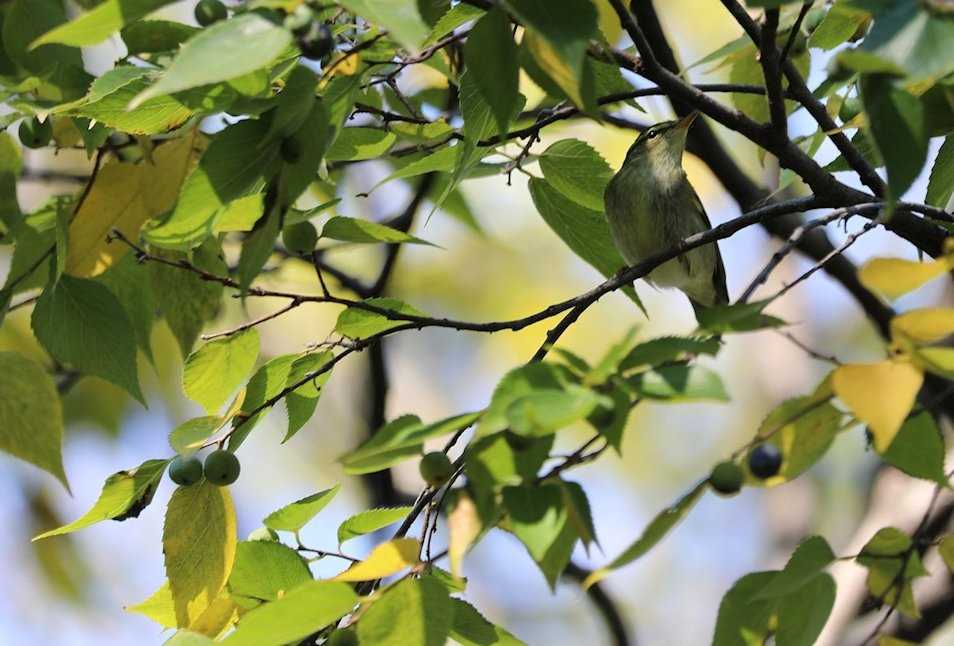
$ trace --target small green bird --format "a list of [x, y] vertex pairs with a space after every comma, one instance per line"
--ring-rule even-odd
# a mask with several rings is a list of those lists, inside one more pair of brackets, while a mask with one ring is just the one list
[[[605, 210], [616, 247], [629, 265], [634, 265], [660, 252], [670, 249], [686, 237], [712, 228], [705, 210], [681, 165], [688, 130], [698, 114], [694, 112], [681, 120], [659, 123], [645, 130], [630, 148], [621, 168], [610, 181], [604, 193]], [[657, 267], [645, 279], [659, 287], [675, 287], [687, 294], [698, 319], [699, 309], [728, 303], [725, 268], [717, 244], [713, 243], [692, 250]]]

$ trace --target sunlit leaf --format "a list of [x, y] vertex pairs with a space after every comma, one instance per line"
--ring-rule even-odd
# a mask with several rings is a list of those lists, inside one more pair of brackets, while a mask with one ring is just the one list
[[208, 342], [191, 355], [186, 361], [183, 372], [182, 385], [186, 395], [203, 406], [208, 413], [214, 414], [221, 406], [249, 376], [254, 368], [259, 351], [259, 336], [257, 330], [251, 328], [227, 337]]
[[373, 532], [393, 524], [405, 518], [411, 512], [412, 507], [403, 506], [399, 507], [370, 509], [352, 516], [342, 522], [337, 531], [337, 537], [339, 545], [353, 538]]
[[334, 581], [352, 582], [374, 580], [390, 576], [419, 563], [419, 557], [420, 545], [416, 539], [402, 538], [386, 542], [377, 546], [366, 559], [354, 565], [335, 577]]
[[289, 504], [268, 515], [263, 521], [265, 526], [276, 531], [284, 531], [297, 532], [320, 512], [336, 495], [340, 488], [340, 484], [333, 487], [316, 493]]
[[857, 418], [868, 425], [873, 435], [875, 449], [883, 453], [891, 444], [912, 407], [924, 378], [923, 372], [908, 362], [889, 360], [870, 364], [848, 364], [840, 366], [834, 371], [832, 384], [835, 392]]

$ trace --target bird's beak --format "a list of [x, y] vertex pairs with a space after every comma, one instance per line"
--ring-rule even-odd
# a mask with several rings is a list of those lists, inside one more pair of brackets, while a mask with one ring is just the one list
[[687, 131], [699, 115], [699, 111], [693, 111], [677, 123], [676, 127], [681, 130]]

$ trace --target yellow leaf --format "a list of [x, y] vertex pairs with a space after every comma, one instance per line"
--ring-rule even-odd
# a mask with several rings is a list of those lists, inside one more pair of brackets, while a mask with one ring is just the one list
[[[189, 630], [214, 638], [223, 632], [226, 628], [237, 620], [239, 614], [238, 608], [228, 593], [223, 589], [209, 607], [188, 626]], [[165, 581], [159, 589], [148, 598], [138, 604], [125, 607], [128, 612], [141, 614], [156, 622], [164, 628], [175, 628], [177, 624], [174, 603], [168, 581]]]
[[144, 615], [165, 628], [175, 628], [177, 625], [174, 606], [168, 580], [161, 587], [148, 598], [138, 604], [127, 606], [124, 610]]
[[452, 509], [448, 514], [448, 522], [449, 538], [448, 553], [452, 574], [459, 577], [461, 573], [462, 558], [482, 531], [482, 523], [473, 500], [468, 496], [461, 493]]
[[905, 260], [896, 258], [876, 258], [867, 262], [859, 271], [859, 278], [864, 286], [889, 300], [893, 300], [906, 293], [914, 290], [948, 271], [950, 267], [949, 262], [945, 259], [928, 262], [921, 262]]
[[834, 371], [832, 382], [835, 393], [859, 420], [867, 424], [873, 436], [875, 448], [880, 454], [887, 450], [911, 409], [924, 378], [923, 372], [907, 361], [886, 360], [878, 363], [868, 364], [848, 364], [841, 366]]
[[950, 335], [954, 334], [954, 308], [935, 307], [919, 309], [904, 313], [891, 320], [892, 337], [902, 336], [912, 341], [920, 343], [931, 343], [939, 341]]
[[159, 216], [173, 207], [185, 177], [194, 167], [204, 147], [205, 139], [197, 130], [156, 148], [151, 161], [144, 161], [136, 164], [114, 161], [103, 166], [97, 175], [91, 189], [74, 215], [69, 230], [66, 273], [79, 277], [92, 277], [102, 273], [129, 252], [129, 247], [121, 241], [107, 241], [110, 232], [116, 228], [131, 240], [136, 240], [143, 224], [151, 218]]
[[232, 501], [227, 489], [203, 481], [197, 485], [177, 488], [170, 500], [166, 515], [163, 533], [163, 549], [165, 556], [165, 567], [175, 608], [176, 623], [180, 627], [188, 627], [208, 609], [223, 588], [233, 565], [236, 549], [236, 521]]
[[420, 564], [419, 557], [420, 545], [416, 539], [402, 538], [383, 543], [377, 546], [365, 560], [360, 562], [338, 575], [332, 580], [348, 582], [373, 580], [392, 575], [406, 568]]

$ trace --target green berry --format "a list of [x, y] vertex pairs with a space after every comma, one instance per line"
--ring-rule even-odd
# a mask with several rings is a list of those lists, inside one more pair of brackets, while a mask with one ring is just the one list
[[308, 33], [314, 20], [314, 12], [309, 6], [302, 4], [284, 19], [284, 27], [297, 36], [303, 36]]
[[220, 449], [209, 454], [205, 460], [204, 469], [204, 474], [207, 480], [211, 483], [218, 486], [224, 486], [229, 485], [235, 482], [239, 476], [240, 472], [240, 464], [238, 458], [231, 451]]
[[744, 478], [744, 474], [741, 468], [733, 461], [725, 461], [716, 465], [713, 469], [710, 475], [709, 482], [712, 488], [721, 495], [730, 496], [737, 494], [741, 490]]
[[299, 140], [293, 137], [288, 137], [281, 142], [280, 151], [281, 156], [284, 162], [290, 164], [295, 164], [300, 160], [302, 153], [302, 146]]
[[194, 15], [197, 22], [201, 27], [206, 27], [216, 22], [227, 19], [228, 11], [225, 5], [219, 0], [199, 0], [194, 11]]
[[760, 479], [766, 479], [777, 475], [781, 467], [783, 459], [781, 451], [774, 444], [762, 444], [753, 448], [748, 455], [748, 466], [752, 475]]
[[311, 60], [318, 60], [323, 58], [329, 54], [334, 50], [335, 44], [333, 34], [327, 25], [323, 23], [312, 23], [308, 31], [298, 36], [298, 46], [303, 56]]
[[34, 117], [29, 119], [24, 119], [19, 126], [18, 134], [21, 142], [24, 146], [32, 149], [36, 149], [44, 147], [50, 143], [53, 133], [52, 124], [49, 117], [42, 123], [38, 118]]
[[844, 100], [839, 110], [839, 118], [843, 123], [847, 123], [854, 119], [859, 114], [863, 111], [863, 104], [861, 98], [857, 96], [851, 96]]
[[446, 483], [450, 478], [454, 470], [452, 463], [445, 453], [438, 451], [425, 454], [420, 461], [419, 466], [420, 473], [425, 482], [432, 487], [439, 487]]
[[279, 541], [279, 537], [278, 533], [270, 528], [262, 526], [253, 531], [248, 535], [246, 540], [251, 541], [269, 541], [274, 542]]
[[284, 227], [282, 231], [282, 240], [287, 250], [293, 253], [302, 255], [311, 253], [314, 249], [318, 239], [318, 235], [314, 226], [309, 222], [305, 221]]
[[182, 486], [190, 486], [196, 484], [202, 479], [203, 473], [203, 469], [201, 461], [197, 458], [193, 456], [188, 457], [178, 456], [170, 463], [168, 470], [170, 478], [176, 484]]

